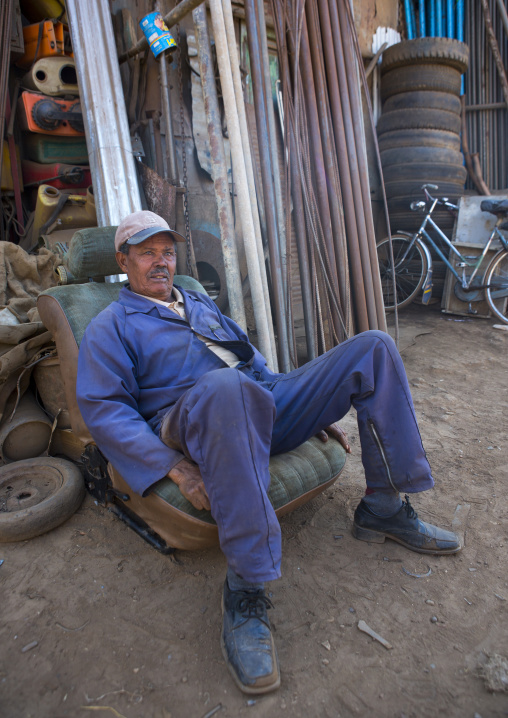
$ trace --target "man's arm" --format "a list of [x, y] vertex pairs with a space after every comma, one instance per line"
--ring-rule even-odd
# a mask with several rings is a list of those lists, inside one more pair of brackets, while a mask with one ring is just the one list
[[137, 402], [139, 390], [136, 380], [134, 363], [122, 341], [114, 321], [106, 323], [97, 319], [88, 326], [80, 347], [76, 392], [79, 407], [89, 431], [101, 450], [135, 492], [143, 494], [183, 459], [183, 454], [168, 447], [155, 435], [143, 417], [139, 414]]

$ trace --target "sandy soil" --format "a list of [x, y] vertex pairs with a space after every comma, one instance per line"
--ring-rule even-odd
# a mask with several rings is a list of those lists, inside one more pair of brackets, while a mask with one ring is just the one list
[[[508, 656], [508, 517], [506, 490], [508, 457], [506, 443], [508, 334], [492, 329], [493, 320], [454, 321], [434, 308], [413, 307], [401, 314], [401, 346], [421, 423], [421, 430], [436, 480], [436, 489], [413, 500], [421, 515], [445, 527], [453, 527], [465, 536], [465, 549], [454, 557], [427, 557], [412, 553], [392, 542], [374, 546], [354, 540], [350, 533], [352, 512], [364, 489], [356, 424], [352, 414], [341, 423], [348, 431], [354, 452], [338, 482], [314, 502], [283, 519], [283, 579], [268, 586], [276, 609], [271, 612], [282, 670], [282, 686], [278, 692], [253, 701], [239, 692], [230, 678], [219, 648], [221, 587], [226, 564], [219, 550], [178, 554], [176, 561], [158, 554], [119, 521], [87, 498], [79, 511], [62, 527], [31, 541], [0, 546], [1, 625], [0, 630], [0, 714], [6, 718], [53, 718], [98, 715], [132, 718], [276, 717], [290, 715], [294, 718], [367, 716], [418, 718], [429, 716], [491, 717], [508, 715], [508, 692], [488, 690], [495, 687], [492, 656]], [[394, 646], [390, 651], [357, 629], [361, 619]], [[501, 665], [498, 681], [506, 680], [506, 663]], [[418, 578], [405, 572], [430, 575]]]

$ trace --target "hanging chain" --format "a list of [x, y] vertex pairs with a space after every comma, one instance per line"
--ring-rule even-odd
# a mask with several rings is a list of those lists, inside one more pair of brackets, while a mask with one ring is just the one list
[[182, 146], [182, 160], [183, 174], [182, 178], [183, 190], [183, 211], [185, 227], [186, 249], [186, 259], [187, 271], [190, 276], [193, 276], [191, 256], [191, 237], [188, 204], [188, 184], [187, 167], [186, 146], [185, 131], [184, 108], [183, 96], [182, 49], [182, 43], [180, 33], [180, 27], [178, 23], [176, 26], [176, 32], [178, 39], [179, 54], [178, 61], [179, 97], [180, 127], [180, 131]]

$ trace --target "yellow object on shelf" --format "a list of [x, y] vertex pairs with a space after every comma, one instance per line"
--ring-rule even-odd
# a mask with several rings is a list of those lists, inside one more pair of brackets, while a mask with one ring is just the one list
[[[11, 164], [8, 142], [4, 140], [3, 144], [1, 170], [1, 191], [6, 192], [12, 192], [14, 188], [12, 175]], [[18, 166], [19, 168], [21, 166], [20, 161], [19, 149], [16, 145], [16, 151]], [[21, 173], [19, 173], [20, 185], [20, 190], [23, 191], [23, 185]]]
[[65, 3], [59, 0], [21, 0], [20, 4], [22, 12], [31, 23], [39, 22], [47, 18], [56, 18], [68, 25], [67, 15], [65, 11]]
[[54, 230], [59, 230], [97, 226], [97, 219], [92, 187], [88, 188], [86, 196], [78, 195], [59, 190], [49, 185], [44, 184], [39, 187], [32, 231], [32, 243], [37, 244], [40, 234], [49, 234]]

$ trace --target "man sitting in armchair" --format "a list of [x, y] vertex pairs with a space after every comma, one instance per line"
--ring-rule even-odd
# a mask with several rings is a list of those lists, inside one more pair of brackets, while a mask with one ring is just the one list
[[391, 538], [411, 550], [434, 554], [453, 554], [461, 549], [457, 535], [419, 520], [407, 497], [402, 501], [399, 492], [414, 493], [432, 488], [433, 478], [421, 441], [404, 367], [392, 339], [385, 332], [371, 331], [359, 334], [288, 374], [274, 374], [240, 327], [222, 314], [208, 296], [173, 285], [176, 263], [176, 244], [185, 240], [160, 217], [148, 211], [138, 211], [123, 219], [115, 235], [116, 259], [130, 282], [110, 305], [88, 325], [79, 353], [77, 396], [81, 413], [97, 445], [134, 491], [146, 496], [158, 481], [168, 476], [197, 509], [209, 509], [218, 526], [219, 541], [228, 566], [224, 587], [222, 645], [225, 660], [238, 686], [246, 693], [265, 693], [280, 686], [278, 661], [267, 612], [271, 604], [264, 591], [264, 583], [281, 577], [281, 538], [279, 524], [268, 496], [270, 455], [290, 451], [315, 435], [335, 438], [350, 452], [345, 434], [336, 424], [353, 406], [356, 410], [367, 489], [354, 514], [353, 535], [360, 540], [380, 542]]

